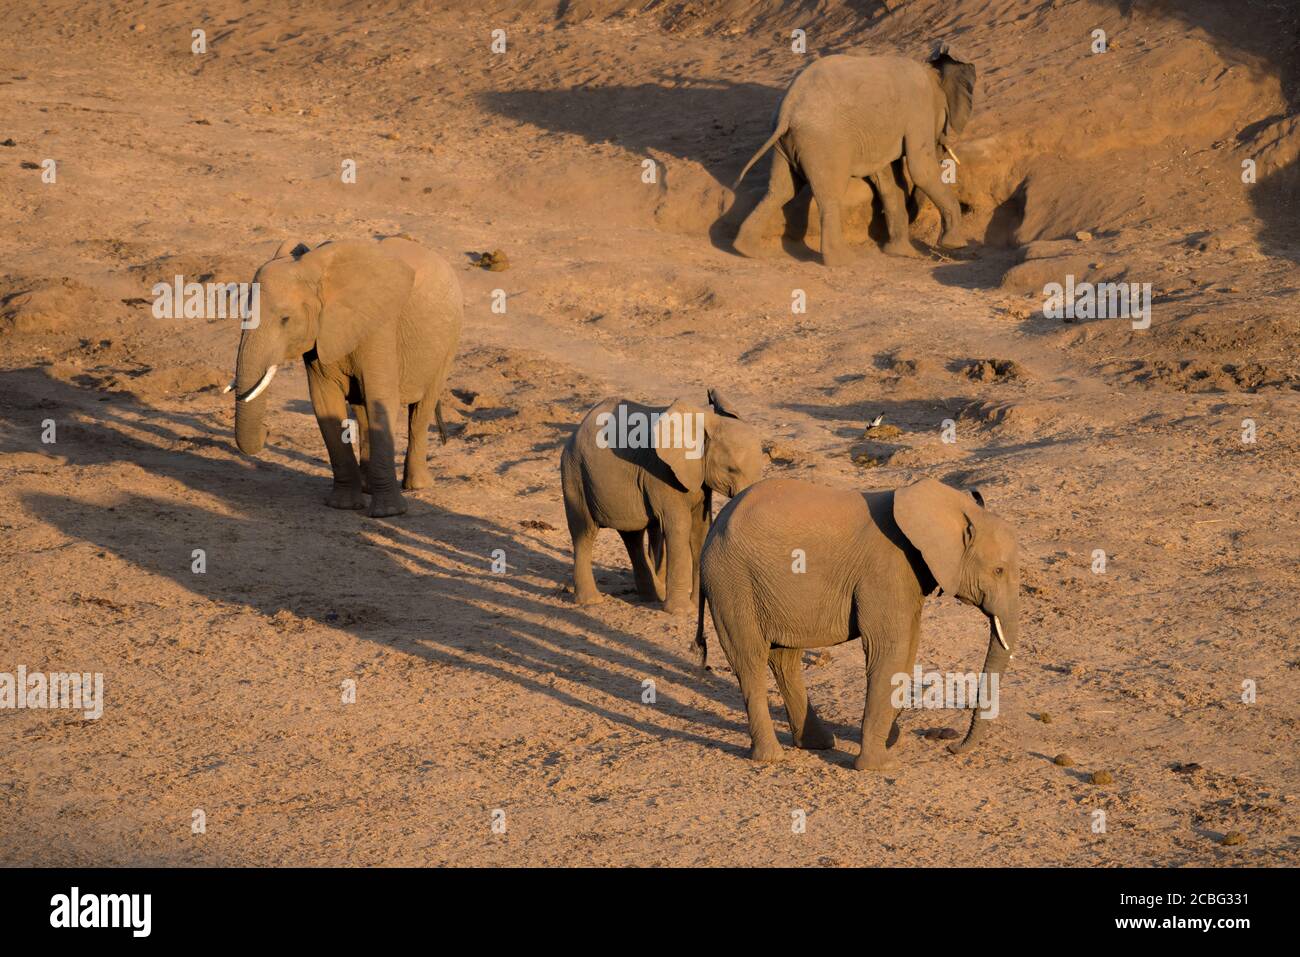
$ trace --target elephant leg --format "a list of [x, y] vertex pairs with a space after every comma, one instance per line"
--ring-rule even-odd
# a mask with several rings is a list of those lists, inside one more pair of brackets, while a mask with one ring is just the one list
[[769, 650], [768, 663], [784, 700], [795, 745], [802, 749], [821, 750], [832, 749], [835, 745], [834, 737], [820, 721], [808, 699], [802, 676], [801, 649], [773, 647]]
[[664, 544], [662, 528], [656, 519], [652, 519], [647, 529], [649, 552], [657, 590], [661, 601], [666, 595], [667, 565], [667, 552]]
[[742, 224], [733, 245], [737, 252], [753, 259], [773, 254], [779, 250], [779, 243], [773, 244], [766, 238], [772, 219], [780, 214], [782, 209], [795, 195], [798, 189], [795, 172], [783, 154], [774, 150], [766, 194], [756, 207], [751, 211]]
[[810, 164], [807, 172], [814, 196], [820, 211], [821, 244], [823, 263], [830, 268], [850, 264], [853, 258], [843, 236], [842, 223], [842, 209], [843, 197], [848, 185], [848, 174], [836, 163], [821, 162], [815, 165]]
[[[915, 666], [919, 647], [921, 612], [919, 605], [911, 618], [910, 627], [910, 636], [905, 660], [902, 672], [911, 675]], [[895, 709], [893, 722], [886, 740], [886, 748], [893, 754], [897, 754], [903, 742], [898, 721], [899, 709]]]
[[356, 454], [360, 462], [361, 485], [362, 491], [368, 494], [370, 492], [369, 473], [369, 424], [364, 403], [358, 402], [350, 406], [352, 417], [356, 424], [355, 435]]
[[642, 599], [651, 601], [660, 600], [661, 597], [656, 586], [655, 578], [645, 551], [645, 530], [639, 531], [620, 531], [620, 535], [627, 550], [632, 565], [638, 593]]
[[861, 750], [853, 766], [859, 770], [887, 771], [898, 767], [897, 754], [888, 748], [892, 736], [896, 740], [895, 728], [898, 711], [893, 705], [894, 679], [897, 674], [907, 675], [908, 643], [891, 637], [892, 632], [876, 633], [864, 631], [862, 640], [866, 656], [867, 689], [862, 726]]
[[909, 257], [915, 257], [919, 255], [909, 241], [909, 220], [904, 189], [895, 177], [900, 174], [895, 170], [894, 164], [890, 164], [868, 178], [881, 199], [888, 231], [888, 239], [883, 250], [890, 255]]
[[580, 492], [571, 488], [571, 476], [563, 475], [563, 487], [566, 516], [573, 547], [573, 575], [575, 604], [590, 605], [599, 602], [601, 598], [595, 583], [592, 566], [593, 545], [597, 527], [589, 514]]
[[413, 490], [429, 487], [432, 483], [432, 474], [428, 465], [428, 441], [429, 423], [437, 400], [431, 394], [408, 406], [408, 445], [404, 468], [403, 489]]
[[714, 623], [720, 645], [739, 683], [747, 713], [752, 745], [750, 756], [752, 760], [763, 762], [776, 762], [783, 759], [783, 752], [775, 733], [768, 706], [766, 661], [769, 647], [756, 623], [750, 622], [740, 626], [735, 623], [721, 622], [715, 611]]
[[661, 517], [663, 546], [667, 554], [667, 576], [665, 584], [666, 599], [664, 605], [664, 611], [672, 615], [683, 615], [693, 613], [696, 609], [692, 597], [693, 560], [691, 553], [692, 530], [691, 526], [692, 516], [682, 508], [682, 514]]
[[693, 517], [691, 530], [692, 582], [691, 601], [695, 602], [699, 594], [700, 584], [700, 558], [704, 541], [709, 529], [709, 516], [705, 514], [703, 504], [699, 513]]
[[373, 517], [388, 517], [407, 512], [407, 504], [398, 486], [395, 468], [395, 446], [396, 412], [402, 407], [393, 397], [373, 395], [373, 390], [366, 390], [365, 399], [369, 455], [368, 471], [371, 500], [369, 515]]
[[327, 378], [321, 370], [308, 363], [306, 367], [310, 397], [320, 430], [327, 449], [333, 475], [333, 485], [325, 504], [341, 509], [360, 509], [366, 507], [362, 491], [362, 477], [351, 447], [344, 441], [343, 430], [347, 412], [345, 393], [341, 386]]
[[940, 240], [940, 246], [954, 249], [964, 247], [967, 243], [962, 235], [962, 227], [960, 205], [950, 187], [943, 182], [932, 137], [928, 139], [923, 135], [916, 137], [909, 135], [905, 141], [908, 171], [914, 184], [934, 203], [941, 213], [943, 230]]

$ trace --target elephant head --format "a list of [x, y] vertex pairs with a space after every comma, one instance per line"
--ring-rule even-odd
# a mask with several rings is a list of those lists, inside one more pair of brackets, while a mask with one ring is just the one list
[[938, 141], [945, 146], [951, 134], [962, 132], [969, 120], [972, 112], [976, 70], [974, 64], [955, 54], [947, 43], [939, 43], [928, 62], [935, 72], [938, 85], [946, 105], [944, 123]]
[[753, 427], [737, 419], [711, 391], [711, 406], [719, 411], [704, 411], [679, 399], [663, 413], [656, 424], [656, 454], [669, 468], [679, 483], [688, 490], [707, 489], [732, 497], [761, 478], [763, 455], [758, 434]]
[[408, 265], [379, 251], [377, 245], [358, 242], [325, 243], [313, 249], [290, 240], [282, 244], [273, 258], [258, 270], [253, 281], [258, 284], [260, 307], [255, 323], [247, 323], [240, 341], [233, 389], [236, 393], [236, 441], [242, 453], [257, 454], [266, 439], [266, 389], [281, 364], [313, 353], [323, 364], [338, 362], [383, 323], [396, 321], [412, 289], [415, 274]]
[[[1000, 678], [1019, 642], [1019, 586], [1018, 549], [1014, 531], [1008, 523], [986, 511], [977, 492], [969, 495], [929, 478], [896, 491], [892, 509], [897, 527], [921, 555], [933, 578], [944, 591], [981, 609], [989, 619], [990, 634], [983, 674]], [[966, 738], [949, 746], [951, 752], [959, 753], [979, 742], [991, 720], [981, 718], [979, 710], [974, 710]]]

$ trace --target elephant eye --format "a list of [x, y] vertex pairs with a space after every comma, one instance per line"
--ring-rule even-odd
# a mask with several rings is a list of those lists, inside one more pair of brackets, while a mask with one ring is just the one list
[[286, 325], [290, 322], [290, 318], [287, 314], [281, 318], [281, 324]]
[[994, 575], [1000, 576], [1004, 574], [1004, 568], [1000, 566], [994, 569]]

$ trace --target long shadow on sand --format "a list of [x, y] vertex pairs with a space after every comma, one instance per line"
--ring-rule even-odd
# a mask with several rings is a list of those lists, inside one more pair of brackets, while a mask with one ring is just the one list
[[[409, 496], [410, 512], [393, 520], [324, 508], [325, 477], [264, 456], [254, 462], [200, 454], [197, 449], [234, 446], [211, 436], [212, 424], [200, 417], [96, 399], [96, 395], [50, 378], [39, 368], [6, 373], [10, 398], [0, 404], [0, 452], [49, 452], [76, 467], [122, 462], [184, 486], [204, 502], [183, 504], [128, 490], [119, 495], [112, 509], [65, 494], [37, 493], [23, 499], [35, 517], [210, 600], [244, 606], [268, 618], [283, 610], [446, 667], [477, 672], [654, 736], [690, 741], [708, 748], [744, 753], [707, 732], [730, 730], [744, 737], [741, 725], [676, 701], [661, 691], [656, 709], [687, 719], [707, 730], [701, 735], [659, 724], [641, 703], [641, 680], [654, 677], [662, 688], [675, 683], [718, 703], [724, 714], [739, 715], [739, 694], [722, 680], [701, 675], [685, 654], [666, 654], [662, 648], [554, 599], [558, 588], [528, 579], [561, 582], [568, 574], [568, 554], [538, 537], [479, 516], [459, 514]], [[60, 421], [57, 446], [39, 445], [40, 421], [51, 416]], [[208, 574], [192, 574], [190, 552], [198, 546], [208, 550]], [[491, 554], [503, 549], [509, 566], [506, 576], [489, 573]], [[555, 686], [556, 676], [593, 689], [590, 697]], [[347, 584], [312, 570], [347, 568]]]

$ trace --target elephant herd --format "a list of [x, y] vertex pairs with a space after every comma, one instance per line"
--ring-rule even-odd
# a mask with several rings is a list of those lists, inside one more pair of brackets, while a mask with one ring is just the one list
[[[866, 660], [866, 699], [857, 769], [883, 770], [895, 765], [898, 741], [896, 678], [915, 669], [923, 600], [937, 588], [980, 609], [990, 624], [984, 676], [999, 677], [1017, 646], [1019, 578], [1015, 532], [985, 509], [981, 496], [926, 478], [894, 491], [847, 492], [796, 480], [764, 477], [761, 434], [713, 389], [705, 407], [680, 399], [662, 408], [613, 397], [593, 407], [570, 435], [560, 457], [560, 486], [573, 548], [573, 599], [581, 606], [600, 601], [592, 569], [593, 542], [599, 528], [615, 529], [624, 541], [640, 598], [675, 617], [697, 612], [695, 652], [705, 666], [704, 610], [710, 609], [717, 639], [742, 691], [756, 761], [776, 761], [782, 755], [768, 710], [766, 674], [770, 669], [785, 703], [793, 741], [798, 748], [831, 749], [835, 741], [809, 703], [802, 676], [802, 652], [861, 638]], [[253, 278], [261, 292], [260, 319], [241, 333], [235, 380], [237, 445], [247, 455], [259, 452], [266, 438], [266, 390], [278, 367], [300, 356], [334, 477], [326, 505], [388, 518], [407, 511], [402, 491], [429, 486], [428, 429], [433, 415], [446, 442], [439, 402], [461, 333], [464, 307], [459, 283], [447, 262], [407, 238], [283, 245]], [[973, 100], [974, 68], [942, 44], [926, 64], [890, 57], [829, 56], [796, 76], [778, 110], [772, 135], [745, 168], [776, 147], [767, 193], [739, 230], [737, 251], [757, 256], [767, 223], [806, 180], [820, 208], [824, 262], [830, 267], [846, 259], [839, 222], [841, 197], [851, 177], [868, 178], [880, 194], [889, 229], [888, 253], [909, 253], [903, 169], [943, 214], [943, 244], [961, 244], [960, 206], [939, 176], [938, 153], [968, 120]], [[395, 435], [405, 413], [409, 443], [400, 488], [395, 473]], [[949, 746], [958, 753], [978, 741], [990, 722], [976, 710], [964, 739]], [[714, 518], [712, 493], [730, 499]]]

